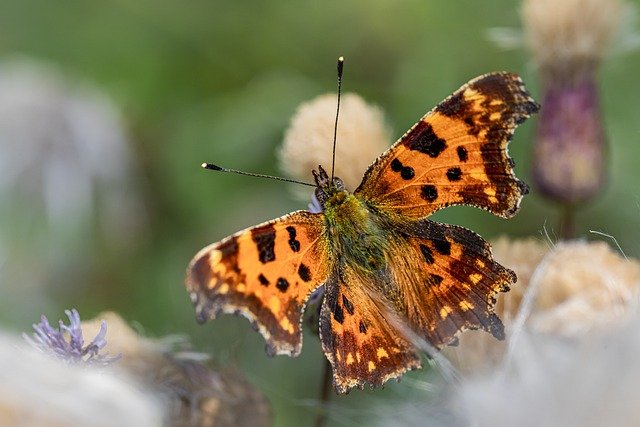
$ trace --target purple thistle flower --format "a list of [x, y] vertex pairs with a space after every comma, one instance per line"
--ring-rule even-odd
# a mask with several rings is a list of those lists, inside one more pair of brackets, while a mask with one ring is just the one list
[[100, 330], [90, 344], [84, 347], [84, 341], [79, 313], [76, 309], [64, 310], [70, 321], [68, 326], [59, 320], [59, 330], [51, 326], [46, 316], [42, 315], [39, 323], [33, 325], [33, 338], [23, 334], [26, 341], [42, 352], [54, 356], [70, 364], [83, 363], [95, 365], [106, 365], [120, 359], [121, 355], [113, 356], [106, 354], [100, 354], [100, 350], [106, 346], [106, 334], [107, 328], [106, 321], [102, 320]]

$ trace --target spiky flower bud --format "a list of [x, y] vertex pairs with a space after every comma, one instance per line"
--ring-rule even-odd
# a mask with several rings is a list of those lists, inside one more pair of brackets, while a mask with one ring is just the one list
[[606, 138], [603, 128], [596, 80], [597, 68], [606, 54], [621, 19], [622, 5], [619, 0], [564, 0], [560, 2], [552, 0], [524, 0], [522, 14], [526, 43], [532, 54], [534, 63], [540, 73], [543, 96], [535, 139], [534, 158], [534, 179], [539, 191], [548, 197], [567, 205], [593, 200], [601, 188], [605, 171], [605, 158]]

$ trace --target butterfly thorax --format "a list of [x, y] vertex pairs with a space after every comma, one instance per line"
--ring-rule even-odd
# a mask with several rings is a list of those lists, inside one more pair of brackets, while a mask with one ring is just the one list
[[365, 203], [363, 199], [347, 191], [339, 178], [333, 178], [332, 182], [320, 166], [318, 174], [314, 170], [314, 177], [318, 186], [316, 190], [316, 197], [320, 203], [325, 217], [325, 230], [334, 254], [340, 254], [341, 261], [362, 272], [376, 272], [383, 268], [385, 264], [384, 256], [386, 244], [381, 217]]

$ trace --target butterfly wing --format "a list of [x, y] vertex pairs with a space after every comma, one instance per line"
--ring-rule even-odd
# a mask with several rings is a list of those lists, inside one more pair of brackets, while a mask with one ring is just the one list
[[196, 310], [197, 320], [202, 323], [217, 316], [220, 312], [241, 314], [251, 321], [267, 342], [267, 352], [272, 355], [277, 354], [298, 355], [302, 347], [301, 323], [304, 307], [311, 293], [325, 282], [331, 270], [332, 263], [323, 234], [323, 215], [302, 211], [297, 211], [278, 219], [243, 230], [203, 249], [192, 260], [187, 270], [186, 286]]
[[356, 386], [362, 388], [365, 383], [378, 386], [390, 379], [400, 377], [405, 371], [421, 367], [420, 359], [413, 347], [387, 320], [385, 303], [371, 286], [371, 281], [358, 275], [354, 271], [345, 269], [341, 274], [334, 274], [325, 286], [325, 295], [320, 316], [320, 336], [323, 350], [332, 366], [335, 391], [343, 393]]
[[469, 82], [427, 114], [371, 165], [355, 193], [383, 209], [396, 212], [412, 218], [424, 218], [445, 206], [465, 204], [482, 208], [502, 217], [511, 217], [517, 212], [522, 195], [528, 192], [526, 185], [517, 179], [513, 171], [513, 161], [508, 156], [506, 148], [517, 126], [540, 108], [527, 93], [520, 78], [514, 74], [502, 72], [483, 75]]
[[498, 292], [506, 292], [516, 280], [515, 274], [493, 260], [489, 244], [475, 233], [462, 227], [443, 224], [428, 220], [420, 220], [407, 227], [401, 238], [394, 241], [394, 245], [400, 245], [392, 250], [401, 250], [405, 257], [388, 256], [388, 268], [402, 298], [401, 312], [406, 313], [407, 321], [411, 328], [438, 349], [452, 342], [458, 333], [467, 329], [484, 329], [500, 340], [504, 338], [503, 324], [493, 310]]
[[426, 220], [400, 225], [389, 236], [385, 270], [365, 276], [342, 264], [342, 273], [334, 275], [327, 281], [320, 322], [320, 332], [323, 349], [333, 368], [334, 386], [337, 392], [343, 393], [354, 387], [361, 387], [366, 383], [377, 387], [390, 379], [399, 377], [406, 371], [420, 367], [420, 359], [416, 353], [417, 339], [426, 341], [428, 345], [436, 349], [452, 343], [460, 332], [469, 329], [484, 329], [500, 340], [504, 338], [503, 324], [493, 310], [497, 293], [507, 291], [516, 278], [514, 273], [493, 260], [489, 244], [476, 234], [467, 229]]

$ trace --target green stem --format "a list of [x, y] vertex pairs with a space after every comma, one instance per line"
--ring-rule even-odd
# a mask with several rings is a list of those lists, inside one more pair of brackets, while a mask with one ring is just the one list
[[332, 375], [331, 366], [328, 360], [324, 359], [324, 364], [323, 375], [321, 384], [320, 397], [318, 408], [315, 421], [315, 427], [324, 427], [326, 422], [327, 406], [329, 402], [331, 396], [332, 382]]
[[563, 240], [567, 240], [575, 238], [575, 208], [572, 206], [566, 205], [562, 207], [560, 219], [560, 236]]

